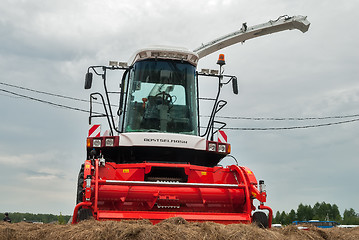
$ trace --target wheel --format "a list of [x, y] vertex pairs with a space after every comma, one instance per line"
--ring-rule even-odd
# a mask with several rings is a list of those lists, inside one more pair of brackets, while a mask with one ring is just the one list
[[81, 167], [78, 177], [77, 191], [77, 195], [76, 204], [81, 203], [79, 202], [83, 202], [83, 192], [84, 188], [83, 190], [84, 178], [84, 164], [82, 164]]
[[[81, 167], [78, 177], [77, 191], [77, 195], [76, 204], [83, 202], [83, 198], [84, 186], [83, 188], [84, 180], [84, 164], [82, 164]], [[81, 208], [78, 210], [77, 220], [80, 221], [86, 220], [92, 218], [93, 216], [91, 209]]]
[[253, 213], [253, 221], [258, 227], [263, 228], [268, 228], [268, 219], [267, 215], [263, 212], [258, 212], [260, 211]]
[[86, 220], [94, 217], [93, 216], [93, 215], [91, 210], [89, 209], [82, 208], [78, 211], [78, 215], [77, 217], [78, 221], [81, 221]]
[[77, 204], [83, 201], [83, 191], [84, 175], [84, 164], [82, 164], [81, 167], [80, 171], [78, 175], [77, 191], [77, 195], [76, 204]]

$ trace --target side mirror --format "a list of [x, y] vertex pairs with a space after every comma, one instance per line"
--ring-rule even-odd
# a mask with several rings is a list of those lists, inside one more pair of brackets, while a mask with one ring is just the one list
[[87, 72], [85, 76], [85, 84], [84, 88], [86, 89], [90, 89], [92, 85], [93, 73], [89, 72]]
[[235, 77], [232, 78], [232, 83], [233, 93], [237, 95], [238, 93], [238, 87], [237, 78]]

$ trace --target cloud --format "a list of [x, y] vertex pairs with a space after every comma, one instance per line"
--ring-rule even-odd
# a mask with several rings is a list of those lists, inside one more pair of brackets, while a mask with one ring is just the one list
[[[357, 83], [358, 75], [359, 52], [356, 47], [359, 35], [356, 31], [356, 15], [359, 5], [353, 1], [333, 3], [308, 1], [290, 2], [279, 0], [269, 4], [265, 1], [252, 2], [238, 1], [182, 1], [178, 3], [157, 0], [135, 1], [120, 4], [116, 1], [99, 2], [95, 1], [35, 1], [5, 0], [0, 11], [0, 48], [1, 81], [7, 82], [30, 88], [86, 99], [90, 92], [83, 90], [84, 75], [89, 65], [106, 64], [110, 60], [126, 61], [136, 49], [155, 44], [177, 45], [192, 49], [215, 38], [239, 29], [244, 21], [251, 25], [274, 19], [283, 14], [295, 15], [300, 14], [307, 15], [312, 27], [304, 34], [296, 30], [279, 33], [256, 39], [221, 50], [226, 55], [225, 73], [237, 75], [241, 94], [234, 96], [230, 86], [223, 87], [223, 96], [229, 103], [218, 115], [226, 116], [265, 117], [318, 117], [336, 115], [357, 114], [359, 87]], [[8, 193], [3, 203], [7, 211], [60, 212], [71, 213], [74, 204], [77, 173], [85, 157], [85, 143], [88, 115], [27, 100], [0, 95], [0, 110], [2, 114], [0, 129], [0, 180], [9, 184], [0, 186], [0, 191]], [[317, 201], [331, 201], [342, 209], [354, 207], [352, 201], [341, 198], [348, 192], [354, 193], [351, 199], [357, 200], [359, 196], [352, 190], [356, 175], [359, 140], [356, 135], [358, 122], [337, 126], [287, 131], [228, 131], [233, 153], [241, 165], [249, 166], [259, 179], [266, 179], [270, 204], [275, 210], [289, 210], [296, 207], [298, 202], [313, 204]], [[228, 127], [279, 127], [320, 123], [324, 121], [273, 121], [229, 120]], [[87, 104], [21, 91], [31, 96], [80, 108], [89, 108]], [[199, 68], [217, 69], [215, 53], [200, 61]], [[201, 93], [211, 95], [214, 84], [205, 81]], [[234, 163], [230, 158], [224, 163]], [[210, 111], [202, 109], [203, 114]], [[339, 184], [344, 179], [346, 184]]]
[[[4, 172], [4, 175], [13, 176], [21, 176], [21, 179], [27, 180], [46, 179], [53, 180], [57, 179], [61, 179], [65, 177], [69, 177], [65, 168], [59, 168], [61, 164], [56, 158], [61, 159], [61, 155], [55, 151], [49, 151], [47, 152], [34, 154], [6, 155], [2, 155], [0, 158], [0, 165], [2, 169], [6, 169], [11, 172]], [[16, 170], [14, 175], [9, 173]], [[65, 160], [61, 163], [66, 163], [67, 161]]]

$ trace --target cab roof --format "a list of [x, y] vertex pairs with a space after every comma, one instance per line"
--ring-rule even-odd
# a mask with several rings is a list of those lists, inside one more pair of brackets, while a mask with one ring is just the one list
[[138, 61], [146, 59], [154, 59], [156, 58], [161, 59], [165, 59], [180, 60], [188, 62], [193, 65], [197, 66], [199, 58], [197, 54], [185, 48], [176, 47], [164, 46], [154, 46], [142, 49], [141, 49], [135, 52], [135, 53], [131, 58], [129, 61], [129, 65], [131, 65], [131, 66]]

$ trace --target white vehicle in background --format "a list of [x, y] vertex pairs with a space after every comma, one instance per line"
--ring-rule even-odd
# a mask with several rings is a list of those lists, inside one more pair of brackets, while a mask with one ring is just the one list
[[359, 227], [359, 225], [339, 225], [336, 227], [343, 228], [354, 228]]

